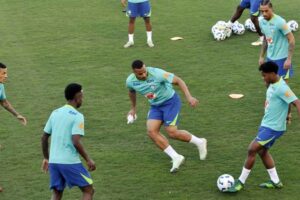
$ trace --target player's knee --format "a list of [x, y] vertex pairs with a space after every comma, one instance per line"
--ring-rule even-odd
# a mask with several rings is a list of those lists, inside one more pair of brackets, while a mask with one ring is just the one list
[[255, 156], [257, 154], [257, 150], [254, 148], [251, 147], [251, 145], [248, 149], [248, 156]]
[[175, 139], [176, 139], [178, 135], [177, 130], [178, 129], [168, 129], [167, 132], [170, 138]]
[[148, 130], [147, 133], [150, 138], [155, 138], [158, 133], [157, 131], [153, 130]]

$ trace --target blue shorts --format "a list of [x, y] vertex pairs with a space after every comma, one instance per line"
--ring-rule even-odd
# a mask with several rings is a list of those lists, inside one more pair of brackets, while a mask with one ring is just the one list
[[178, 119], [181, 107], [181, 102], [179, 96], [175, 93], [172, 98], [159, 105], [152, 105], [148, 114], [148, 120], [151, 119], [159, 120], [163, 121], [165, 126], [177, 126], [179, 120]]
[[127, 13], [126, 11], [127, 16], [132, 17], [150, 17], [151, 15], [151, 7], [149, 1], [145, 1], [145, 2], [138, 3], [134, 3], [128, 2]]
[[266, 127], [261, 126], [258, 131], [258, 133], [255, 139], [258, 143], [268, 149], [274, 144], [277, 139], [283, 135], [284, 131], [276, 131]]
[[290, 68], [291, 69], [284, 69], [284, 63], [287, 58], [285, 58], [277, 60], [272, 60], [268, 58], [267, 57], [267, 61], [271, 61], [277, 64], [278, 66], [278, 75], [282, 77], [284, 79], [288, 79], [292, 77], [294, 73], [292, 64]]
[[50, 189], [55, 189], [59, 191], [63, 191], [67, 184], [70, 188], [74, 186], [83, 187], [94, 184], [89, 173], [83, 166], [82, 163], [74, 164], [58, 164], [50, 163], [49, 165], [50, 181]]
[[259, 16], [259, 10], [260, 4], [262, 0], [241, 0], [240, 6], [243, 8], [246, 8], [250, 10], [250, 14], [254, 16]]

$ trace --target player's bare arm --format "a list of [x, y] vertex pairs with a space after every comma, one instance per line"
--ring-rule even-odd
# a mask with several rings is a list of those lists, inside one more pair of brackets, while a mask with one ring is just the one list
[[44, 171], [46, 173], [48, 170], [49, 154], [49, 150], [48, 146], [49, 146], [48, 142], [50, 135], [46, 133], [44, 133], [41, 139], [42, 149], [44, 158], [42, 162], [42, 171]]
[[288, 40], [289, 46], [288, 53], [288, 57], [285, 62], [284, 65], [284, 69], [289, 69], [291, 65], [292, 56], [294, 52], [295, 44], [295, 40], [294, 36], [292, 32], [291, 32], [286, 35]]
[[264, 37], [264, 38], [260, 54], [259, 61], [259, 65], [263, 64], [265, 59], [265, 56], [267, 49], [268, 46], [267, 43], [265, 36]]
[[25, 117], [24, 117], [15, 110], [8, 100], [4, 99], [5, 100], [1, 100], [0, 103], [5, 109], [11, 113], [24, 125], [28, 124], [27, 123], [27, 121]]
[[76, 149], [81, 156], [83, 157], [86, 162], [88, 166], [89, 171], [94, 171], [96, 168], [95, 162], [89, 157], [83, 146], [81, 142], [81, 135], [73, 135], [72, 138], [73, 144]]
[[178, 76], [174, 76], [172, 84], [173, 83], [174, 85], [178, 85], [182, 92], [184, 93], [187, 100], [192, 107], [196, 107], [198, 103], [198, 100], [191, 95], [187, 86], [183, 80], [179, 77]]
[[128, 111], [128, 115], [130, 115], [135, 116], [136, 114], [136, 91], [132, 90], [128, 90], [130, 91], [128, 93], [131, 104], [131, 108], [129, 112]]

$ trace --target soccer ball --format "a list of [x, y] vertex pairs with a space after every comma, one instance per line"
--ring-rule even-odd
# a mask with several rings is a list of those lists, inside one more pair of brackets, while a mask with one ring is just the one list
[[243, 24], [240, 24], [237, 20], [232, 26], [232, 32], [235, 34], [240, 35], [244, 34], [245, 30], [245, 28]]
[[216, 41], [221, 41], [226, 39], [226, 35], [224, 31], [225, 30], [217, 30], [214, 34], [214, 39], [218, 40]]
[[245, 27], [248, 31], [249, 30], [253, 32], [256, 32], [256, 29], [253, 23], [249, 17], [245, 22]]
[[227, 174], [224, 174], [220, 176], [219, 177], [217, 181], [217, 185], [218, 189], [222, 192], [226, 192], [230, 187], [234, 185], [234, 179], [231, 175]]
[[291, 20], [289, 21], [288, 21], [287, 25], [288, 25], [291, 31], [297, 31], [298, 29], [298, 24], [295, 20]]
[[214, 26], [213, 25], [211, 30], [212, 34], [215, 34], [216, 31], [217, 33], [218, 29], [218, 28], [216, 24]]

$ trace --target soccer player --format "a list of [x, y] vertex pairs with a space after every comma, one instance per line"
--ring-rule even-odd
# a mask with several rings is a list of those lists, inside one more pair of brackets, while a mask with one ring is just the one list
[[[18, 113], [7, 99], [6, 97], [4, 84], [8, 76], [7, 67], [2, 63], [0, 63], [0, 103], [2, 107], [3, 107], [12, 114], [24, 125], [28, 124], [26, 118], [22, 116], [22, 115]], [[0, 186], [0, 192], [4, 191], [3, 190]], [[0, 146], [1, 148], [1, 144]]]
[[258, 40], [254, 42], [250, 43], [254, 46], [257, 46], [262, 45], [263, 41], [263, 35], [260, 29], [259, 24], [258, 17], [260, 13], [259, 10], [260, 2], [263, 0], [241, 0], [241, 2], [237, 7], [235, 12], [231, 19], [227, 22], [227, 26], [231, 28], [234, 22], [240, 18], [246, 8], [250, 10], [250, 18], [254, 25], [256, 29], [259, 36]]
[[[82, 199], [85, 200], [91, 200], [93, 197], [94, 190], [92, 185], [93, 181], [88, 171], [83, 166], [79, 157], [79, 153], [83, 157], [87, 164], [89, 170], [92, 171], [96, 169], [96, 166], [94, 162], [88, 155], [81, 142], [81, 139], [84, 135], [84, 116], [76, 110], [82, 105], [83, 97], [82, 86], [73, 82], [65, 88], [65, 97], [67, 101], [67, 104], [53, 111], [48, 120], [44, 129], [44, 133], [41, 140], [44, 158], [42, 164], [42, 168], [44, 172], [50, 171], [50, 187], [53, 191], [52, 200], [59, 200], [62, 198], [64, 189], [67, 183], [68, 187], [77, 186], [81, 189], [83, 194]], [[49, 159], [48, 140], [51, 135], [50, 157]]]
[[204, 138], [199, 138], [184, 130], [178, 130], [177, 126], [178, 122], [181, 105], [180, 99], [172, 87], [172, 85], [178, 85], [181, 90], [184, 94], [191, 107], [196, 107], [199, 101], [191, 95], [188, 88], [183, 80], [173, 74], [158, 68], [148, 67], [140, 60], [135, 60], [132, 64], [133, 73], [129, 75], [126, 81], [126, 84], [129, 90], [129, 96], [131, 103], [131, 108], [128, 114], [129, 115], [135, 116], [136, 112], [136, 92], [137, 92], [146, 97], [151, 105], [147, 121], [147, 129], [148, 135], [160, 149], [164, 151], [172, 160], [173, 164], [170, 172], [172, 173], [176, 172], [184, 161], [184, 157], [176, 152], [169, 143], [167, 139], [160, 133], [160, 128], [164, 123], [164, 127], [170, 138], [195, 144], [198, 148], [201, 160], [205, 160], [207, 153], [207, 140]]
[[147, 45], [150, 47], [154, 47], [154, 45], [152, 39], [152, 26], [150, 22], [151, 11], [151, 7], [149, 1], [150, 0], [128, 0], [127, 13], [128, 18], [129, 16], [128, 35], [128, 41], [124, 46], [124, 48], [128, 48], [134, 45], [134, 33], [135, 23], [136, 17], [143, 17], [145, 23], [147, 38]]
[[259, 69], [266, 84], [268, 89], [267, 89], [265, 105], [265, 113], [260, 126], [256, 137], [250, 144], [248, 150], [248, 155], [241, 173], [239, 179], [235, 181], [234, 185], [230, 188], [229, 188], [228, 192], [238, 192], [243, 188], [247, 178], [251, 171], [255, 163], [256, 155], [259, 155], [269, 175], [271, 180], [267, 182], [260, 184], [260, 187], [265, 188], [276, 188], [278, 189], [283, 187], [283, 185], [279, 178], [276, 170], [274, 161], [269, 151], [275, 141], [283, 135], [286, 129], [286, 118], [288, 111], [289, 104], [291, 103], [296, 106], [299, 116], [300, 114], [300, 101], [295, 95], [283, 79], [282, 77], [278, 76], [278, 68], [277, 64], [271, 61], [269, 61], [260, 65]]
[[[272, 4], [270, 0], [263, 0], [260, 7], [261, 12], [264, 18], [260, 22], [259, 24], [264, 35], [265, 35], [264, 40], [259, 59], [259, 64], [264, 63], [265, 59], [265, 53], [266, 55], [266, 60], [275, 62], [279, 68], [278, 74], [288, 83], [289, 78], [293, 76], [292, 57], [294, 51], [295, 45], [295, 39], [293, 34], [289, 28], [285, 20], [281, 17], [273, 12], [273, 8]], [[291, 114], [289, 108], [289, 113], [287, 118], [287, 122], [291, 124]]]

